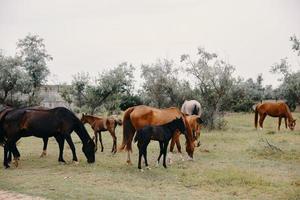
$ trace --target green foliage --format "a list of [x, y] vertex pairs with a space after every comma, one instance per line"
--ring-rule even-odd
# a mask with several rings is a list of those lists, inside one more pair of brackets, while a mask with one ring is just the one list
[[52, 59], [52, 58], [47, 52], [45, 47], [44, 40], [37, 35], [33, 35], [29, 34], [24, 39], [20, 39], [17, 44], [17, 47], [19, 51], [20, 57], [22, 60], [22, 65], [28, 73], [31, 78], [31, 80], [33, 83], [33, 87], [36, 88], [40, 87], [46, 80], [46, 78], [49, 74], [49, 70], [47, 66], [47, 61], [53, 60]]
[[[26, 104], [26, 101], [23, 99], [18, 99], [17, 94], [27, 94], [31, 91], [32, 85], [32, 84], [29, 79], [29, 77], [25, 70], [21, 67], [22, 62], [20, 58], [18, 57], [12, 57], [3, 55], [0, 51], [0, 103], [4, 104], [8, 103], [12, 105], [19, 105]], [[8, 99], [9, 95], [11, 97]]]
[[262, 85], [262, 81], [263, 79], [261, 74], [259, 74], [255, 83], [252, 78], [249, 79], [245, 81], [241, 78], [235, 79], [232, 86], [229, 91], [227, 95], [224, 98], [221, 105], [221, 110], [223, 111], [246, 112], [248, 112], [252, 110], [252, 106], [258, 102], [262, 101], [263, 100], [276, 99], [275, 93], [273, 89], [272, 90], [272, 86], [268, 85], [264, 87]]
[[82, 108], [93, 114], [96, 110], [102, 106], [110, 113], [114, 111], [119, 109], [120, 101], [120, 95], [126, 93], [130, 94], [133, 87], [133, 73], [134, 67], [125, 63], [121, 63], [119, 66], [109, 70], [101, 73], [97, 78], [92, 78], [96, 81], [92, 85], [90, 81], [92, 77], [87, 73], [81, 72], [73, 76], [72, 84], [70, 89], [62, 92], [61, 95], [67, 102], [68, 98], [70, 103], [73, 98], [74, 99], [73, 104], [81, 109]]
[[298, 56], [300, 56], [300, 42], [298, 38], [294, 35], [290, 37], [290, 41], [294, 42], [293, 43], [292, 49], [297, 52], [298, 52]]
[[77, 105], [80, 109], [82, 107], [85, 102], [85, 93], [87, 88], [89, 84], [90, 77], [88, 73], [82, 72], [80, 72], [74, 75], [73, 74], [72, 87], [70, 91], [75, 101], [74, 100], [76, 107]]
[[221, 127], [215, 123], [220, 122], [223, 124], [227, 124], [222, 122], [222, 113], [220, 112], [220, 108], [224, 99], [230, 90], [233, 84], [234, 78], [233, 80], [232, 74], [235, 70], [233, 66], [218, 58], [217, 54], [208, 52], [203, 48], [198, 48], [197, 58], [194, 62], [189, 55], [181, 55], [181, 62], [184, 62], [186, 66], [186, 71], [194, 76], [197, 80], [197, 88], [200, 94], [201, 99], [201, 103], [203, 107], [204, 113], [203, 113], [206, 124], [209, 129], [213, 129], [219, 127]]
[[282, 74], [283, 78], [281, 79], [282, 83], [279, 88], [279, 96], [280, 96], [284, 99], [285, 99], [291, 110], [295, 109], [297, 104], [300, 105], [300, 71], [294, 72], [290, 71], [290, 66], [287, 60], [288, 59], [281, 59], [281, 63], [276, 63], [272, 66], [271, 67], [271, 72], [276, 73]]
[[175, 106], [179, 107], [183, 103], [185, 99], [191, 99], [194, 95], [189, 83], [186, 81], [180, 82], [178, 79], [178, 69], [175, 68], [174, 63], [174, 62], [166, 59], [162, 60], [159, 60], [155, 63], [148, 65], [141, 65], [142, 72], [142, 76], [144, 80], [143, 89], [139, 91], [140, 96], [144, 99], [142, 99], [145, 104], [161, 108], [166, 107]]
[[71, 94], [72, 92], [72, 88], [69, 86], [65, 84], [64, 84], [60, 86], [61, 90], [60, 88], [59, 92], [64, 101], [66, 101], [68, 104], [70, 108], [73, 101], [73, 98]]
[[119, 106], [122, 111], [125, 111], [127, 108], [132, 107], [134, 106], [143, 104], [143, 103], [140, 97], [136, 95], [124, 94], [126, 95], [122, 95], [120, 104]]

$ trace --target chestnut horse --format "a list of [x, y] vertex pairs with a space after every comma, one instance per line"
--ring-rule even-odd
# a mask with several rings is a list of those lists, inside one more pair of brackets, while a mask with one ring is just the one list
[[[200, 146], [200, 142], [199, 138], [200, 138], [201, 125], [203, 122], [201, 118], [197, 115], [190, 115], [185, 117], [192, 131], [193, 135], [194, 138], [197, 143], [197, 145], [195, 146], [199, 147]], [[174, 134], [173, 138], [170, 145], [170, 152], [173, 152], [175, 144], [176, 144], [177, 148], [179, 153], [181, 153], [180, 137], [180, 133], [176, 132], [176, 134]]]
[[[280, 127], [282, 118], [286, 119], [285, 120], [285, 124], [286, 128], [289, 127], [293, 131], [296, 124], [296, 119], [293, 119], [292, 115], [288, 106], [283, 102], [264, 102], [266, 103], [257, 104], [256, 108], [255, 109], [255, 120], [254, 118], [255, 124], [255, 128], [257, 128], [258, 117], [258, 113], [260, 117], [259, 121], [259, 125], [262, 130], [263, 126], [263, 123], [266, 116], [268, 115], [272, 117], [279, 117], [278, 126], [278, 130], [280, 130]], [[288, 124], [287, 122], [288, 119]]]
[[90, 124], [93, 130], [94, 130], [95, 138], [96, 150], [98, 145], [97, 146], [98, 135], [99, 133], [99, 141], [101, 145], [101, 152], [103, 152], [103, 145], [102, 140], [101, 131], [109, 131], [113, 139], [113, 144], [111, 152], [114, 153], [116, 153], [117, 149], [117, 138], [115, 132], [116, 126], [119, 125], [121, 126], [122, 124], [122, 120], [118, 119], [116, 119], [113, 117], [112, 116], [108, 117], [98, 117], [90, 115], [84, 114], [82, 114], [81, 121], [81, 122], [85, 124], [86, 123]]
[[188, 154], [191, 159], [193, 158], [194, 146], [194, 140], [191, 129], [186, 119], [186, 116], [177, 108], [173, 107], [164, 109], [160, 109], [148, 106], [142, 105], [131, 107], [124, 112], [123, 121], [123, 139], [121, 147], [120, 145], [120, 150], [126, 149], [128, 153], [127, 156], [127, 163], [131, 165], [130, 152], [132, 149], [132, 141], [136, 130], [142, 129], [143, 127], [151, 125], [154, 126], [165, 124], [177, 118], [182, 117], [186, 128], [187, 134], [185, 134], [186, 140], [186, 150]]

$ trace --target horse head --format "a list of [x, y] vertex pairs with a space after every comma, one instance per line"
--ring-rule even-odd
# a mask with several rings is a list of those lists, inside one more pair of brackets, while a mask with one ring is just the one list
[[83, 124], [87, 123], [86, 114], [87, 113], [82, 113], [82, 116], [80, 120]]
[[296, 123], [296, 119], [293, 119], [288, 122], [288, 127], [293, 131], [295, 127]]
[[90, 163], [94, 163], [95, 161], [95, 144], [93, 140], [91, 139], [89, 139], [87, 143], [83, 145], [82, 150], [85, 155], [87, 159], [87, 162]]

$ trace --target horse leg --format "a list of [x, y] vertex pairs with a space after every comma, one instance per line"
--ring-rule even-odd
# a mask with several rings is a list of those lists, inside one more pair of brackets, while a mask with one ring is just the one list
[[284, 121], [285, 119], [285, 124], [286, 130], [288, 128], [287, 123], [287, 118], [285, 116]]
[[6, 169], [10, 167], [8, 163], [8, 156], [9, 158], [8, 154], [12, 152], [9, 152], [7, 145], [6, 143], [4, 146], [4, 159], [3, 164]]
[[176, 145], [179, 153], [182, 154], [180, 141], [178, 136], [178, 139], [176, 141]]
[[113, 130], [109, 130], [110, 133], [113, 139], [113, 144], [111, 152], [115, 154], [117, 150], [117, 139], [115, 135], [115, 131]]
[[46, 156], [47, 154], [47, 149], [48, 141], [48, 137], [44, 137], [46, 138], [43, 138], [43, 150], [40, 156], [41, 158]]
[[159, 156], [157, 160], [157, 165], [159, 165], [160, 159], [163, 153], [163, 142], [159, 141], [160, 148], [160, 152]]
[[173, 152], [175, 144], [176, 143], [174, 138], [172, 138], [170, 146], [170, 152], [174, 153]]
[[77, 157], [76, 152], [75, 146], [70, 135], [66, 135], [65, 138], [70, 147], [70, 148], [72, 152], [73, 157], [73, 161], [77, 163], [78, 161]]
[[64, 161], [63, 157], [64, 143], [64, 139], [62, 135], [58, 134], [60, 135], [55, 136], [56, 141], [58, 142], [59, 148], [59, 155], [58, 162], [62, 162], [65, 163], [65, 159]]
[[138, 142], [139, 155], [138, 162], [138, 169], [142, 170], [141, 169], [141, 159], [143, 152], [142, 153], [143, 148], [142, 150], [142, 144], [141, 146], [140, 142]]
[[282, 117], [279, 117], [278, 126], [278, 132], [280, 130], [281, 122], [282, 121]]
[[169, 141], [165, 141], [167, 142], [164, 142], [163, 155], [163, 164], [164, 168], [167, 168], [166, 162], [167, 150], [168, 145]]
[[143, 149], [145, 164], [146, 168], [150, 170], [151, 169], [148, 165], [147, 158], [147, 147], [149, 143], [149, 142], [148, 142], [143, 145]]
[[8, 151], [8, 158], [7, 156], [8, 163], [11, 163], [12, 159], [12, 152], [10, 151]]
[[265, 118], [267, 114], [263, 113], [264, 114], [260, 114], [259, 124], [261, 129], [263, 128], [263, 123]]
[[98, 132], [96, 131], [94, 131], [95, 139], [95, 151], [97, 151], [98, 146], [97, 142], [98, 144]]
[[102, 141], [102, 136], [101, 131], [97, 132], [99, 133], [99, 140], [101, 147], [101, 151], [102, 153], [104, 149]]

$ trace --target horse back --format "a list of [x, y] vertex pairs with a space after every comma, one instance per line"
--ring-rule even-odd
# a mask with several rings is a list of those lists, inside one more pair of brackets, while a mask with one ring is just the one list
[[259, 104], [257, 107], [257, 111], [260, 113], [264, 113], [269, 115], [273, 117], [288, 117], [288, 116], [290, 113], [290, 111], [287, 105], [283, 102], [275, 102], [277, 103], [271, 102], [264, 102], [266, 103]]
[[160, 125], [165, 124], [173, 120], [177, 117], [179, 117], [178, 118], [182, 116], [182, 113], [176, 108], [175, 107], [163, 109], [159, 109], [148, 106], [141, 105], [143, 106], [137, 106], [133, 108], [135, 109], [131, 112], [130, 117], [131, 121], [133, 125], [136, 129], [140, 129], [148, 125], [152, 125], [156, 126]]

